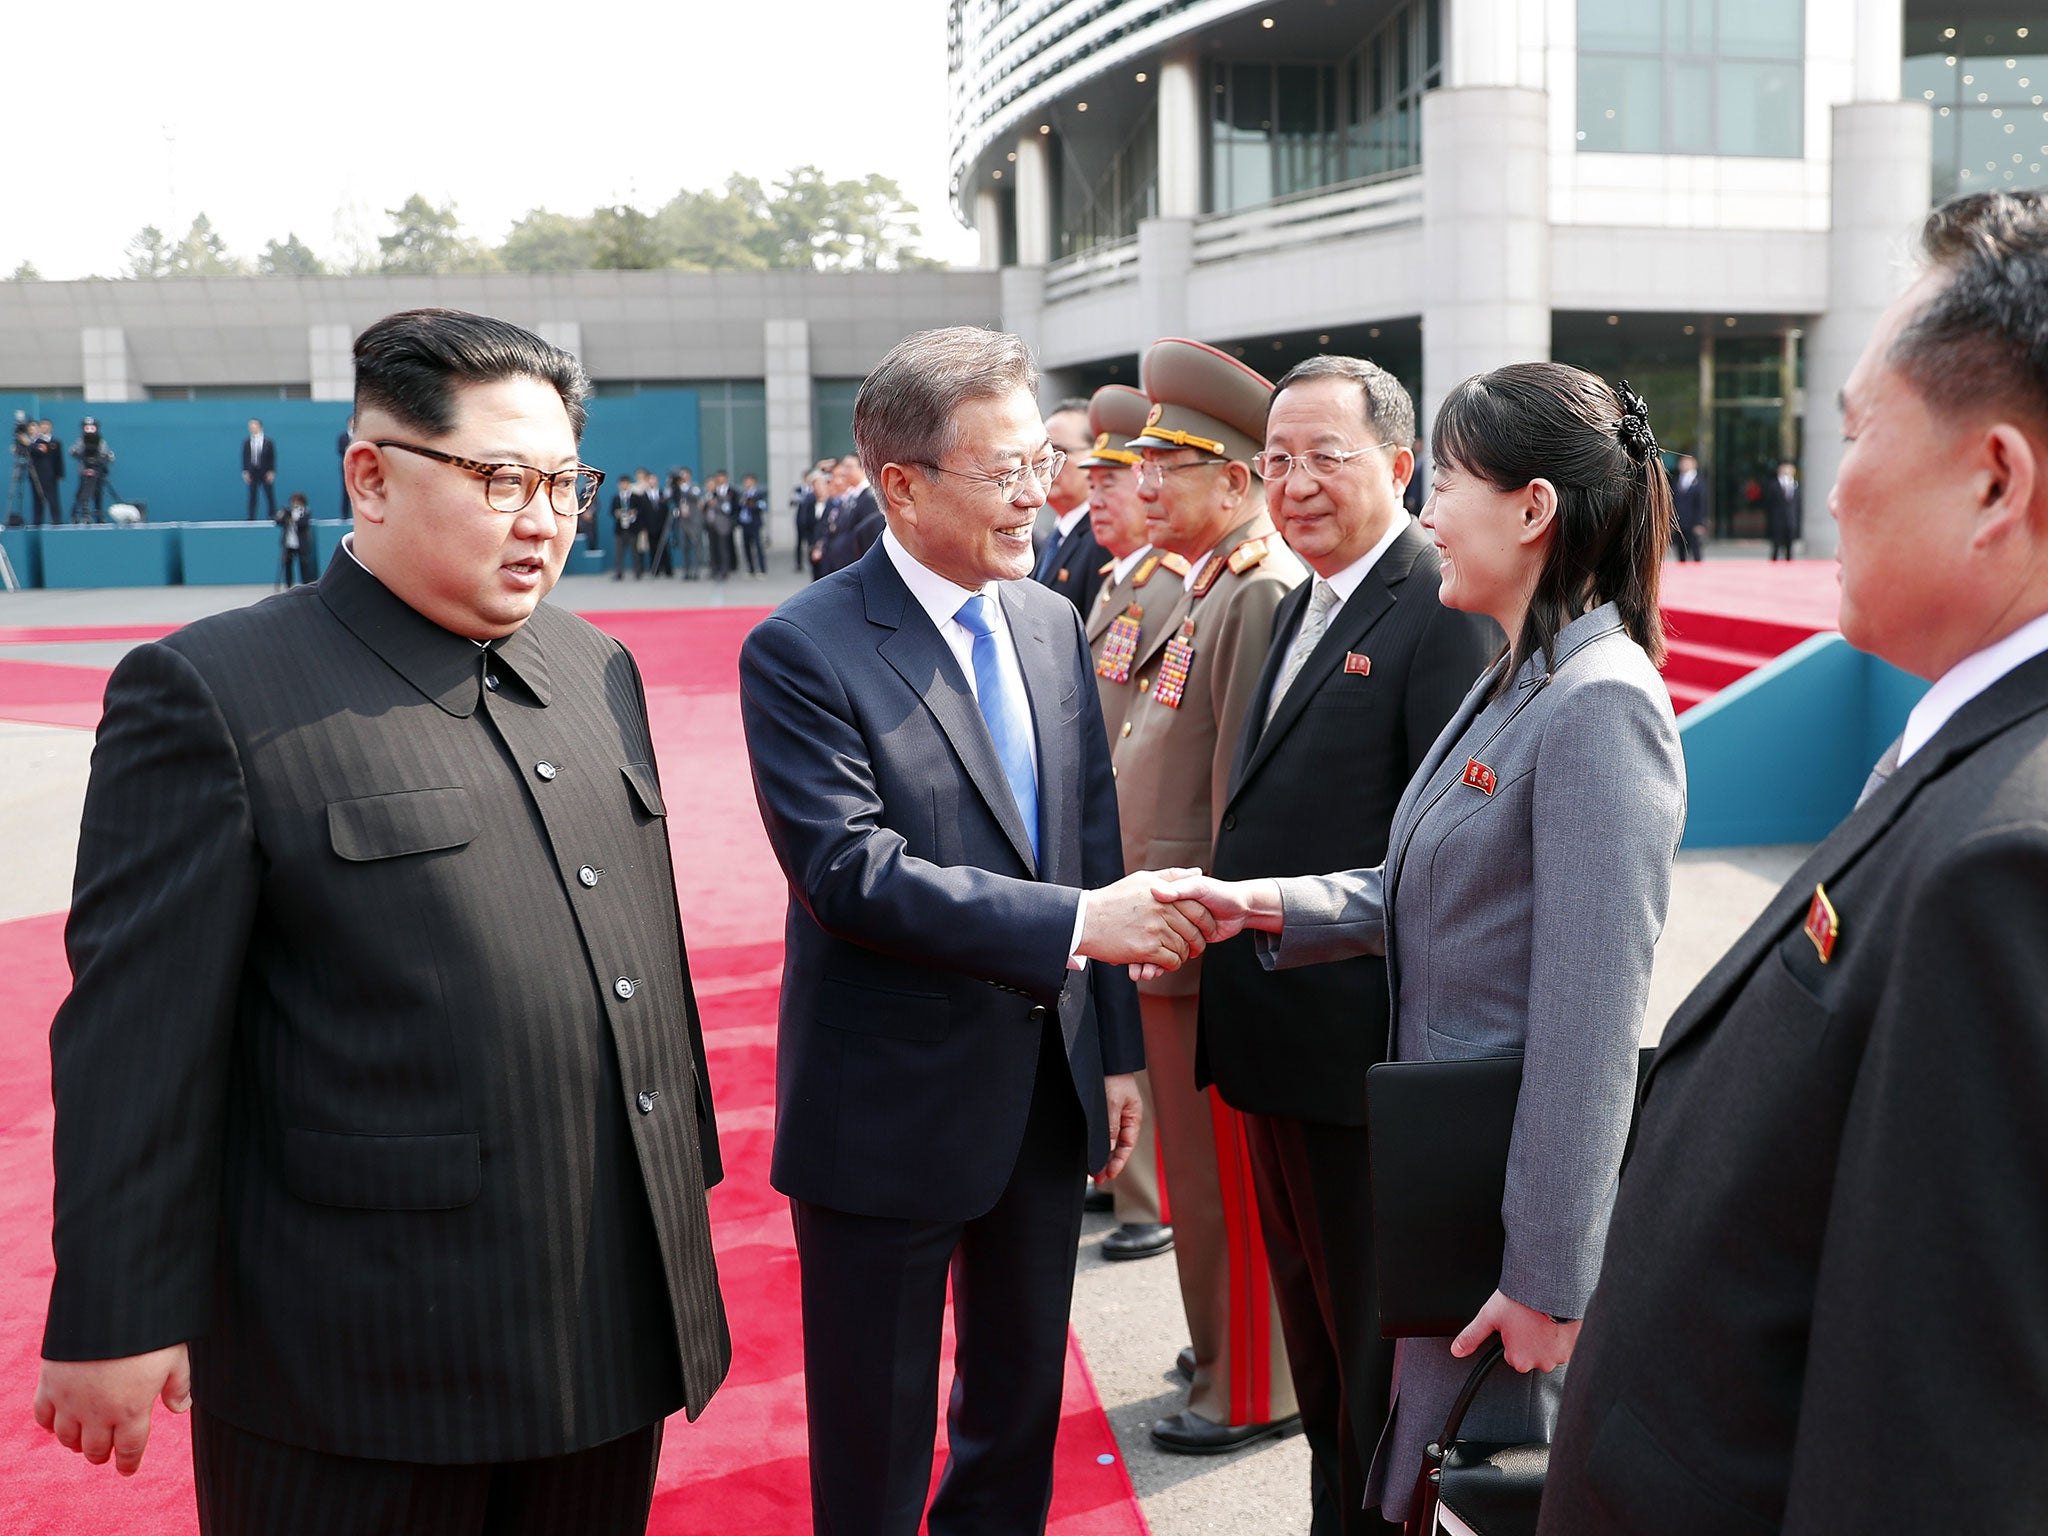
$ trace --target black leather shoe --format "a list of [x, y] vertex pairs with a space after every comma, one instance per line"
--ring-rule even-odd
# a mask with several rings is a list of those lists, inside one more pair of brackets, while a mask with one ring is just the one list
[[1174, 1244], [1173, 1227], [1162, 1224], [1125, 1224], [1108, 1233], [1103, 1239], [1102, 1253], [1105, 1260], [1118, 1261], [1141, 1259], [1172, 1251]]
[[1154, 1423], [1150, 1432], [1153, 1442], [1162, 1450], [1173, 1454], [1208, 1455], [1230, 1452], [1264, 1440], [1284, 1438], [1301, 1431], [1301, 1420], [1298, 1414], [1279, 1420], [1236, 1426], [1214, 1424], [1190, 1408]]
[[1193, 1347], [1189, 1345], [1182, 1348], [1176, 1356], [1174, 1371], [1182, 1379], [1192, 1384], [1195, 1375], [1196, 1357]]
[[1083, 1210], [1090, 1213], [1099, 1213], [1112, 1211], [1114, 1207], [1114, 1196], [1112, 1191], [1106, 1187], [1096, 1184], [1091, 1181], [1088, 1185], [1084, 1197]]

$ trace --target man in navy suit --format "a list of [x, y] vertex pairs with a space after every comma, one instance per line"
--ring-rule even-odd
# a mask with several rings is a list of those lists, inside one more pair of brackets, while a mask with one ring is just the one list
[[248, 435], [241, 447], [242, 477], [249, 490], [246, 520], [254, 520], [259, 492], [265, 498], [267, 514], [275, 521], [277, 509], [274, 490], [277, 464], [275, 442], [267, 437], [261, 421], [253, 418], [247, 422]]
[[1045, 421], [1050, 442], [1064, 457], [1064, 467], [1049, 488], [1047, 504], [1056, 517], [1051, 535], [1043, 542], [1033, 573], [1034, 579], [1067, 597], [1086, 618], [1091, 612], [1105, 573], [1103, 548], [1095, 539], [1091, 525], [1088, 471], [1080, 462], [1089, 454], [1093, 439], [1088, 430], [1088, 401], [1064, 400]]
[[773, 1185], [790, 1197], [800, 1264], [814, 1520], [818, 1532], [913, 1536], [929, 1489], [943, 1315], [950, 1272], [958, 1345], [949, 1416], [950, 1460], [927, 1517], [933, 1536], [1041, 1533], [1047, 1519], [1084, 1172], [1117, 1172], [1136, 1140], [1143, 1047], [1135, 992], [1121, 964], [1178, 964], [1205, 944], [1204, 915], [1153, 901], [1149, 879], [1123, 876], [1116, 799], [1091, 663], [1077, 609], [1028, 578], [1033, 520], [1055, 466], [1026, 349], [1012, 336], [962, 326], [907, 337], [863, 384], [854, 432], [886, 511], [888, 531], [857, 563], [806, 588], [750, 633], [741, 655], [742, 707], [758, 803], [791, 891], [781, 1003]]

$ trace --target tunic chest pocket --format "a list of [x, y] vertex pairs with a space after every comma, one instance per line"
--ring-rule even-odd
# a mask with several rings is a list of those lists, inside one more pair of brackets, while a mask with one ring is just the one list
[[480, 824], [467, 790], [458, 786], [404, 791], [330, 803], [327, 809], [331, 847], [338, 856], [355, 863], [464, 847], [479, 833]]

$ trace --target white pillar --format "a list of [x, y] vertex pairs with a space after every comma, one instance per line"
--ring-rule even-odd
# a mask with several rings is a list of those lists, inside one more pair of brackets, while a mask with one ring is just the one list
[[115, 403], [141, 399], [145, 394], [137, 378], [123, 329], [119, 327], [83, 327], [80, 331], [84, 399], [89, 402]]
[[354, 387], [351, 328], [346, 324], [323, 324], [308, 325], [310, 398], [317, 401], [344, 401], [353, 399]]
[[1161, 218], [1190, 220], [1202, 213], [1203, 181], [1203, 150], [1206, 104], [1202, 83], [1202, 65], [1199, 55], [1190, 48], [1169, 56], [1161, 64], [1157, 102], [1158, 211]]
[[1052, 249], [1052, 217], [1047, 137], [1037, 132], [1035, 123], [1016, 141], [1015, 188], [1016, 243], [1018, 264], [1025, 267], [1043, 267], [1050, 261]]
[[765, 364], [764, 381], [767, 469], [766, 490], [770, 517], [778, 516], [785, 499], [815, 460], [813, 399], [808, 324], [807, 320], [768, 318], [764, 323]]
[[1188, 336], [1187, 287], [1192, 272], [1194, 220], [1190, 218], [1155, 218], [1140, 221], [1137, 228], [1138, 252], [1138, 300], [1141, 329], [1140, 352], [1151, 342], [1167, 336]]
[[[1043, 268], [1018, 265], [1001, 268], [999, 275], [999, 323], [1002, 329], [1019, 337], [1036, 359], [1043, 343], [1045, 296], [1045, 281]], [[1040, 397], [1043, 403], [1046, 399], [1042, 375]]]
[[1903, 40], [1903, 0], [1855, 0], [1855, 27], [1854, 100], [1858, 102], [1889, 102], [1899, 100], [1902, 84]]
[[1930, 201], [1932, 153], [1930, 107], [1925, 102], [1895, 101], [1842, 104], [1832, 108], [1831, 218], [1828, 239], [1828, 309], [1808, 330], [1803, 475], [1806, 488], [1804, 532], [1809, 554], [1832, 555], [1836, 529], [1824, 506], [1841, 459], [1839, 395], [1887, 305], [1914, 279], [1914, 242]]
[[1423, 181], [1424, 275], [1422, 428], [1426, 433], [1443, 398], [1460, 380], [1512, 361], [1546, 360], [1550, 357], [1551, 303], [1548, 197], [1547, 93], [1511, 87], [1474, 87], [1432, 91], [1423, 97]]
[[1452, 0], [1446, 9], [1445, 83], [1452, 87], [1509, 86], [1520, 85], [1524, 44], [1540, 45], [1542, 32], [1542, 7], [1522, 0]]
[[974, 225], [979, 239], [978, 266], [986, 271], [1001, 267], [1001, 201], [997, 193], [989, 188], [976, 192], [974, 203]]

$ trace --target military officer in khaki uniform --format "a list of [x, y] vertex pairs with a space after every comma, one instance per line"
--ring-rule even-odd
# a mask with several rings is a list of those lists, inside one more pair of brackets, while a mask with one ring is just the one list
[[[1189, 562], [1182, 595], [1136, 656], [1129, 709], [1113, 747], [1126, 868], [1209, 867], [1242, 723], [1257, 689], [1279, 602], [1307, 574], [1277, 536], [1250, 461], [1262, 450], [1271, 383], [1214, 348], [1169, 338], [1149, 348], [1141, 377], [1151, 404], [1144, 432], [1127, 445], [1142, 455], [1136, 478], [1154, 548]], [[1242, 1118], [1210, 1090], [1197, 1091], [1194, 1068], [1201, 963], [1193, 960], [1176, 972], [1140, 984], [1141, 1011], [1183, 1300], [1195, 1356], [1188, 1408], [1153, 1424], [1152, 1437], [1166, 1451], [1220, 1452], [1300, 1425], [1259, 1227]]]
[[[1101, 570], [1102, 588], [1086, 617], [1087, 638], [1092, 651], [1105, 723], [1113, 751], [1135, 690], [1136, 663], [1181, 595], [1182, 558], [1152, 550], [1134, 476], [1141, 454], [1122, 445], [1143, 431], [1151, 402], [1143, 392], [1126, 385], [1109, 385], [1097, 391], [1090, 401], [1088, 423], [1094, 446], [1080, 460], [1089, 484], [1089, 515], [1095, 540], [1110, 558]], [[1098, 1190], [1119, 1224], [1103, 1238], [1102, 1255], [1111, 1261], [1145, 1258], [1171, 1251], [1174, 1238], [1162, 1204], [1158, 1150], [1148, 1072], [1135, 1074], [1144, 1111], [1136, 1146], [1123, 1171]]]

